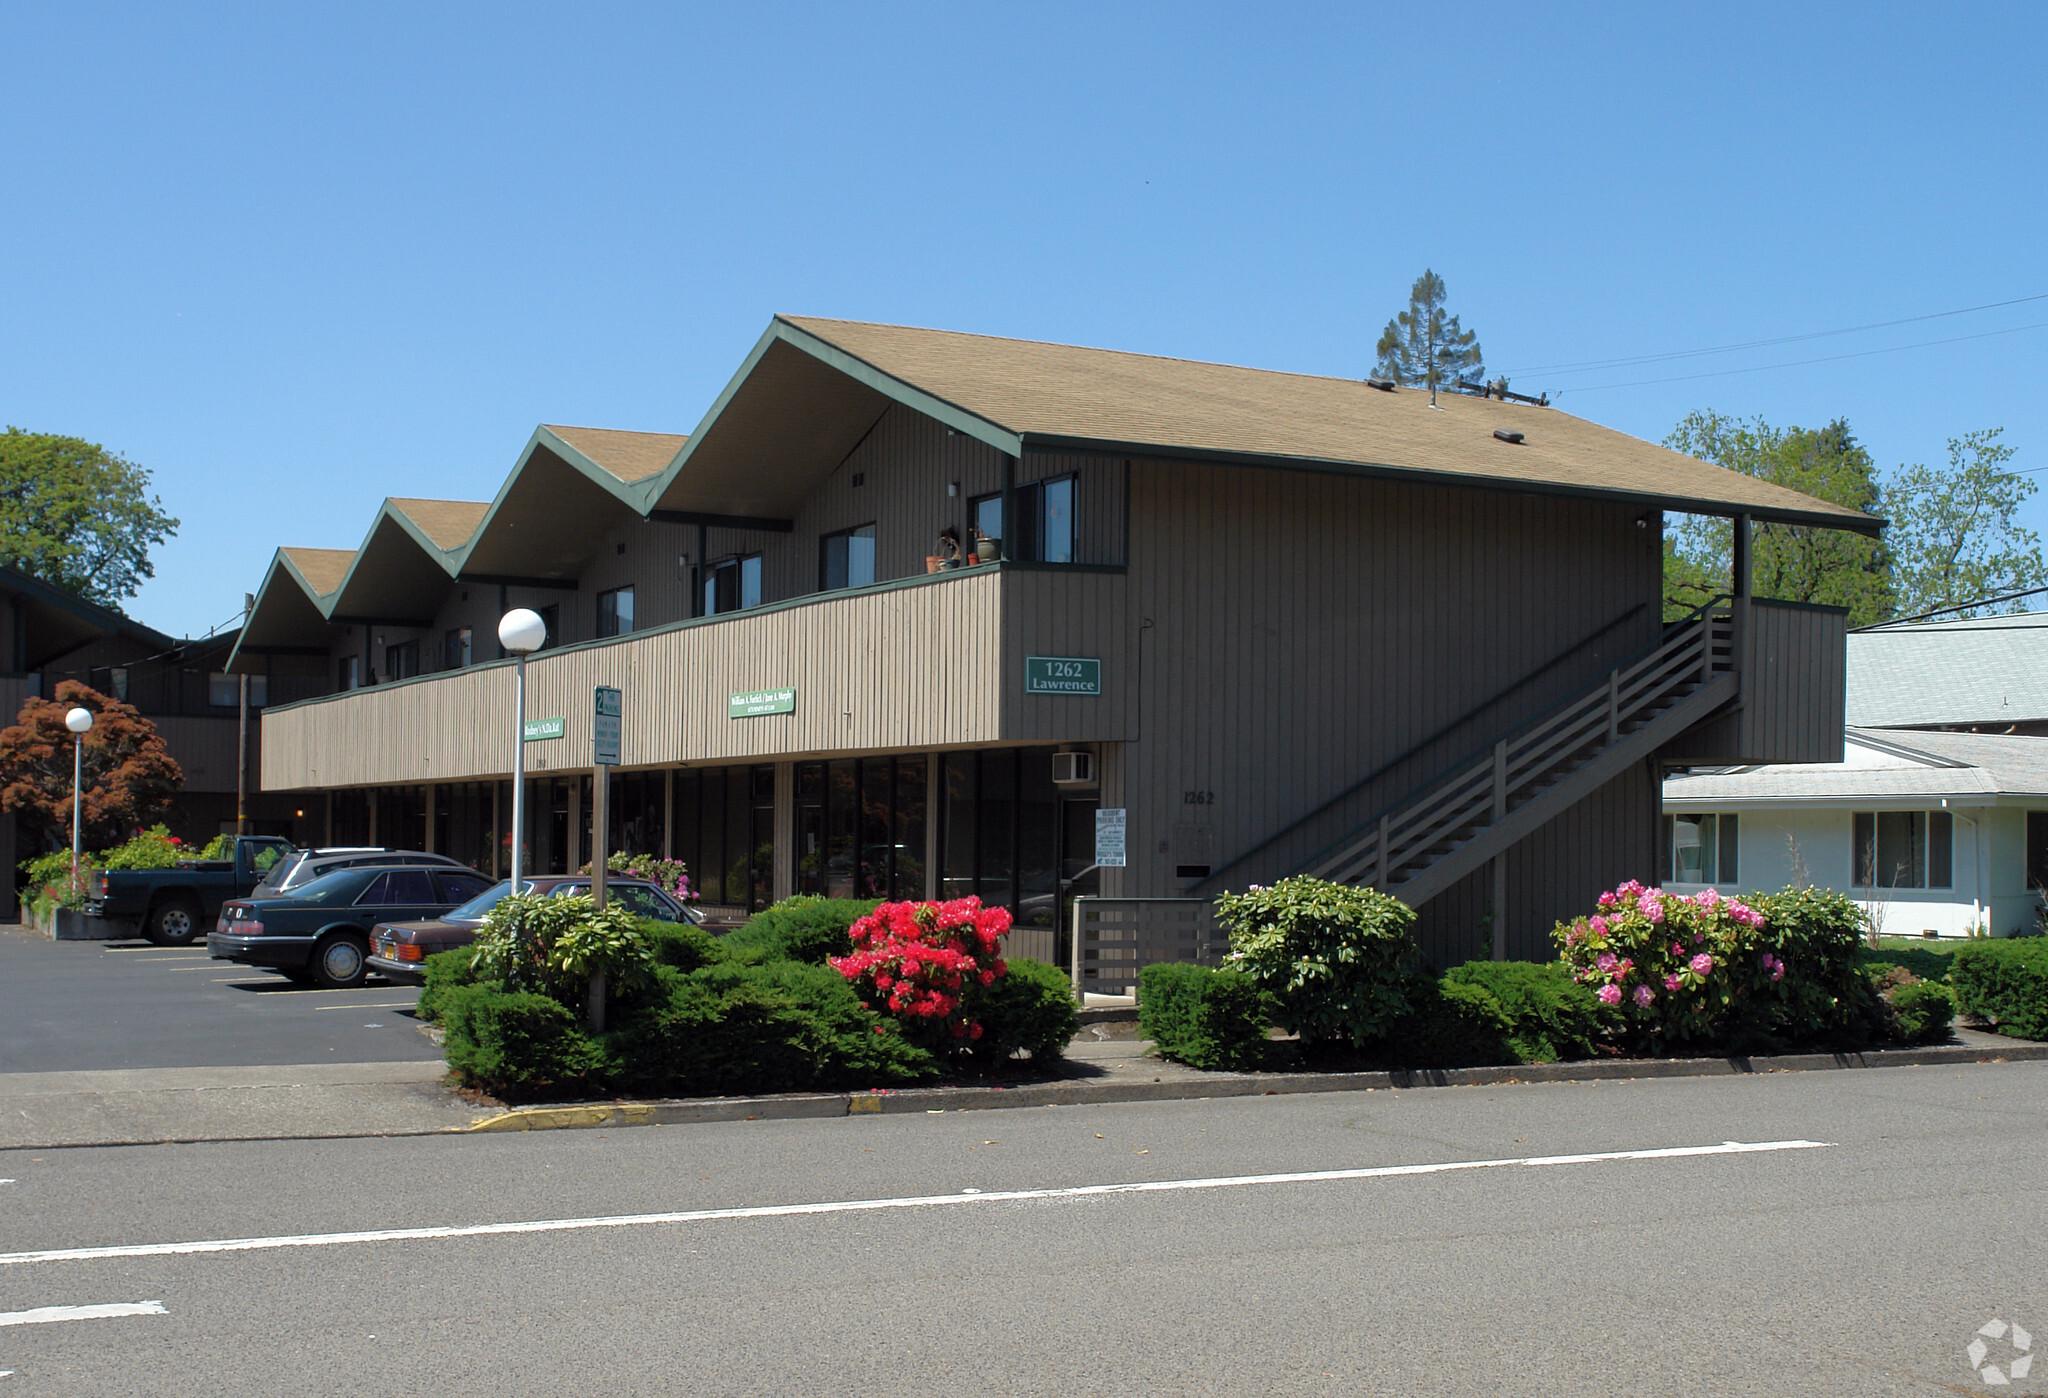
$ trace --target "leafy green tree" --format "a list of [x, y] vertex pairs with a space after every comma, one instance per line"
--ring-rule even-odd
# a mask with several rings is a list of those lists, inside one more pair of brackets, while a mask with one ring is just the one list
[[7, 428], [0, 435], [0, 562], [91, 601], [112, 607], [133, 596], [153, 573], [148, 551], [172, 537], [180, 523], [161, 509], [161, 500], [150, 493], [151, 475], [145, 468], [84, 439]]
[[1887, 485], [1883, 502], [1890, 521], [1890, 550], [1895, 562], [1898, 614], [1909, 616], [1940, 608], [1962, 608], [1946, 614], [1959, 618], [2028, 608], [2024, 598], [1998, 606], [1962, 606], [1984, 598], [2048, 585], [2039, 536], [2015, 523], [2017, 508], [2037, 491], [2037, 484], [2003, 468], [2014, 450], [1998, 440], [2003, 430], [1995, 427], [1948, 440], [1949, 464], [1946, 470], [1920, 465], [1902, 466]]
[[1389, 321], [1376, 346], [1375, 375], [1402, 384], [1427, 385], [1433, 395], [1440, 386], [1483, 379], [1485, 365], [1475, 332], [1463, 330], [1458, 317], [1445, 312], [1446, 283], [1432, 270], [1426, 270], [1412, 285], [1410, 307]]
[[[1846, 421], [1839, 418], [1821, 429], [1774, 428], [1761, 418], [1748, 422], [1702, 410], [1685, 417], [1663, 443], [1672, 449], [1831, 502], [1882, 516], [1885, 491], [1870, 453], [1856, 441]], [[1755, 596], [1845, 607], [1851, 626], [1872, 624], [1897, 614], [1891, 554], [1883, 542], [1836, 529], [1758, 521], [1752, 530], [1752, 582]], [[1677, 616], [1731, 588], [1732, 522], [1716, 516], [1682, 516], [1666, 538], [1666, 617]]]

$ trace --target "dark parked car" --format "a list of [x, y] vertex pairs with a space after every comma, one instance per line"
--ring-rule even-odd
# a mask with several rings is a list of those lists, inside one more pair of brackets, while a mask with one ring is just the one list
[[[467, 945], [475, 939], [491, 909], [510, 892], [509, 880], [497, 883], [468, 902], [438, 918], [380, 923], [373, 929], [369, 967], [389, 979], [406, 983], [421, 982], [420, 963], [433, 954]], [[702, 924], [701, 912], [678, 902], [645, 881], [607, 877], [607, 897], [630, 908], [636, 915], [665, 922]], [[529, 891], [554, 896], [589, 893], [591, 881], [587, 875], [556, 875], [520, 880]]]
[[337, 870], [278, 897], [238, 899], [225, 904], [208, 944], [212, 957], [280, 971], [291, 978], [337, 989], [359, 984], [366, 976], [370, 929], [384, 919], [413, 920], [437, 916], [473, 899], [488, 887], [485, 877], [468, 869], [370, 866]]
[[96, 869], [89, 876], [85, 909], [88, 916], [138, 924], [143, 934], [158, 945], [186, 945], [194, 940], [218, 913], [225, 900], [250, 893], [273, 868], [296, 852], [287, 840], [271, 837], [237, 837], [231, 859], [212, 861], [187, 860], [169, 869]]
[[248, 896], [262, 898], [288, 893], [322, 875], [341, 869], [376, 865], [384, 867], [408, 865], [464, 869], [469, 867], [450, 857], [418, 851], [393, 850], [381, 847], [330, 847], [295, 851], [269, 869], [262, 881]]

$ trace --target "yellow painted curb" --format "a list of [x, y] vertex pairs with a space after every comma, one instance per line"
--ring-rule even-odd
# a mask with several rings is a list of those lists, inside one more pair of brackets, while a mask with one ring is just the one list
[[875, 1095], [854, 1095], [849, 1098], [848, 1109], [849, 1114], [873, 1113], [878, 1114], [883, 1110], [883, 1097]]
[[650, 1106], [605, 1106], [545, 1108], [518, 1110], [480, 1120], [463, 1129], [468, 1132], [519, 1131], [647, 1124], [653, 1119], [655, 1109]]

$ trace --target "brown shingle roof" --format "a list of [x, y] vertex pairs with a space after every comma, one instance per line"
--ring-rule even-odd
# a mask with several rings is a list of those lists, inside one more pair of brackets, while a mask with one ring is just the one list
[[356, 555], [354, 550], [343, 550], [287, 547], [280, 550], [309, 584], [322, 596], [332, 593], [341, 585]]
[[479, 502], [400, 498], [390, 498], [389, 503], [404, 514], [440, 549], [454, 549], [469, 541], [489, 507], [489, 502]]
[[652, 476], [668, 466], [687, 441], [685, 435], [637, 432], [609, 429], [559, 426], [550, 424], [547, 429], [624, 483], [634, 483]]
[[[785, 315], [782, 320], [896, 378], [1016, 434], [1155, 450], [1296, 459], [1654, 499], [1680, 509], [1692, 504], [1724, 513], [1749, 512], [1822, 518], [1867, 531], [1876, 523], [1867, 515], [1721, 468], [1552, 409], [1446, 393], [1434, 409], [1425, 390], [1383, 392], [1358, 381], [989, 336]], [[1494, 439], [1495, 430], [1523, 432], [1519, 446]]]

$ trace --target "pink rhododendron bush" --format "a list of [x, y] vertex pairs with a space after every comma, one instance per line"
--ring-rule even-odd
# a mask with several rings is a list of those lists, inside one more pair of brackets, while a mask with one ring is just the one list
[[853, 951], [828, 963], [850, 981], [868, 1008], [893, 1017], [905, 1039], [949, 1059], [1006, 1060], [1020, 1047], [1041, 1063], [1060, 1056], [1079, 1023], [1066, 977], [1056, 969], [1034, 961], [1009, 962], [1000, 954], [1000, 939], [1012, 929], [1011, 913], [970, 898], [943, 902], [884, 902], [848, 929]]
[[1683, 896], [1631, 881], [1599, 896], [1595, 913], [1559, 925], [1552, 933], [1573, 976], [1616, 1013], [1623, 1045], [1656, 1053], [1678, 1045], [1753, 1053], [1813, 1041], [1862, 1043], [1883, 1035], [1883, 1017], [1867, 981], [1858, 971], [1861, 913], [1846, 897], [1807, 889], [1791, 889], [1746, 901], [1709, 890]]

